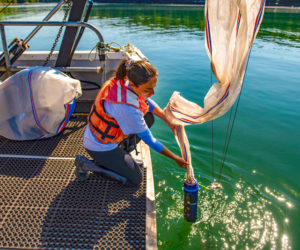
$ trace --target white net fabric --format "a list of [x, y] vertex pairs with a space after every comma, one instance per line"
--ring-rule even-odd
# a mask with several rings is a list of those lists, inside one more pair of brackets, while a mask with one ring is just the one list
[[[205, 6], [205, 42], [207, 53], [211, 61], [211, 67], [214, 74], [219, 82], [212, 85], [204, 99], [204, 108], [199, 105], [184, 98], [180, 93], [175, 91], [171, 97], [167, 106], [165, 107], [164, 112], [171, 123], [182, 126], [179, 131], [185, 136], [174, 135], [179, 139], [178, 142], [182, 152], [187, 152], [182, 156], [190, 159], [189, 143], [184, 131], [184, 125], [198, 124], [213, 120], [225, 114], [233, 105], [240, 92], [243, 81], [248, 56], [253, 42], [258, 32], [264, 11], [265, 0], [207, 0]], [[188, 171], [187, 174], [188, 179], [193, 180], [192, 171]]]
[[59, 71], [46, 67], [32, 67], [17, 73], [0, 84], [0, 135], [12, 140], [30, 140], [48, 137], [56, 135], [62, 127], [62, 122], [66, 120], [69, 110], [66, 105], [71, 104], [73, 100], [81, 95], [81, 88], [80, 81], [71, 78]]

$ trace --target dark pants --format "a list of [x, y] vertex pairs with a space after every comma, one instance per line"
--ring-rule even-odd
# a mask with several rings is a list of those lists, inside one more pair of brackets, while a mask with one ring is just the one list
[[[86, 149], [89, 154], [94, 160], [97, 165], [102, 166], [124, 177], [126, 177], [129, 182], [134, 185], [139, 185], [143, 178], [143, 174], [139, 166], [134, 160], [129, 153], [135, 148], [135, 144], [139, 142], [140, 138], [135, 134], [133, 134], [121, 142], [118, 147], [112, 150], [108, 151], [93, 151]], [[152, 113], [148, 112], [144, 117], [146, 123], [149, 128], [153, 125], [154, 121], [154, 117]]]

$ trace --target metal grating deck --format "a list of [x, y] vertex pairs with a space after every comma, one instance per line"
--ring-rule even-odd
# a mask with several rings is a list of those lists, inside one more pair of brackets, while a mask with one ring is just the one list
[[78, 116], [74, 119], [71, 119], [62, 133], [56, 136], [49, 138], [37, 141], [38, 140], [28, 141], [12, 141], [7, 139], [3, 137], [0, 137], [0, 154], [7, 154], [30, 155], [48, 156], [63, 157], [74, 157], [78, 154], [84, 155], [87, 157], [88, 155], [85, 150], [82, 142], [85, 128], [86, 124], [86, 116]]
[[[87, 181], [79, 181], [74, 174], [74, 158], [76, 154], [87, 155], [82, 145], [82, 140], [85, 124], [85, 117], [80, 117], [70, 121], [63, 134], [41, 141], [34, 141], [16, 142], [1, 138], [0, 139], [0, 248], [14, 248], [70, 249], [144, 249], [146, 245], [146, 168], [144, 168], [144, 180], [140, 187], [125, 187], [118, 183], [93, 173]], [[50, 158], [26, 158], [26, 155], [51, 156]], [[24, 155], [20, 158], [5, 154]]]

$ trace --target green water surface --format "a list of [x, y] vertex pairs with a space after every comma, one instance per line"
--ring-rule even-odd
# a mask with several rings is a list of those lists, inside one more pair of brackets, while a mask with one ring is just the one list
[[[223, 188], [215, 191], [207, 191], [204, 187], [199, 190], [198, 218], [195, 223], [188, 223], [183, 218], [183, 182], [185, 178], [185, 171], [168, 159], [151, 150], [155, 182], [158, 245], [159, 249], [300, 249], [300, 159], [300, 9], [267, 9], [258, 35], [252, 49], [236, 118], [225, 163], [220, 176], [220, 171], [229, 113], [214, 121], [212, 138], [212, 123], [186, 127], [190, 143], [195, 176], [199, 183], [206, 186], [219, 177]], [[121, 4], [101, 4], [94, 6], [89, 22], [99, 28], [106, 42], [117, 42], [123, 45], [130, 42], [139, 48], [159, 71], [159, 78], [154, 99], [162, 108], [166, 105], [173, 91], [180, 91], [184, 97], [201, 105], [211, 83], [210, 63], [204, 47], [204, 21], [203, 6], [172, 6]], [[32, 5], [8, 8], [0, 18], [4, 20], [42, 20], [54, 5]], [[31, 50], [46, 50], [50, 49], [57, 33], [56, 29], [47, 27], [30, 42]], [[168, 127], [158, 119], [151, 132], [170, 149], [179, 154], [178, 146]], [[78, 49], [91, 50], [96, 43], [96, 37], [91, 31], [86, 31]], [[33, 28], [6, 28], [8, 41], [16, 37], [25, 38]], [[61, 20], [64, 14], [61, 10], [52, 20]], [[212, 140], [214, 149], [214, 164], [212, 164]]]

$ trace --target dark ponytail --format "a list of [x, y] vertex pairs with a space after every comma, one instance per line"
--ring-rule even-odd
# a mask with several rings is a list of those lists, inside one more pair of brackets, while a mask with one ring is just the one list
[[133, 61], [130, 59], [126, 59], [125, 57], [120, 63], [115, 73], [115, 77], [118, 79], [123, 79], [126, 75], [130, 81], [136, 86], [139, 86], [147, 82], [153, 77], [158, 75], [158, 73], [156, 69], [149, 62], [144, 60], [137, 61]]
[[115, 72], [115, 78], [119, 79], [123, 79], [127, 74], [126, 64], [128, 60], [128, 58], [127, 60], [126, 58], [122, 60], [119, 65], [116, 71]]

